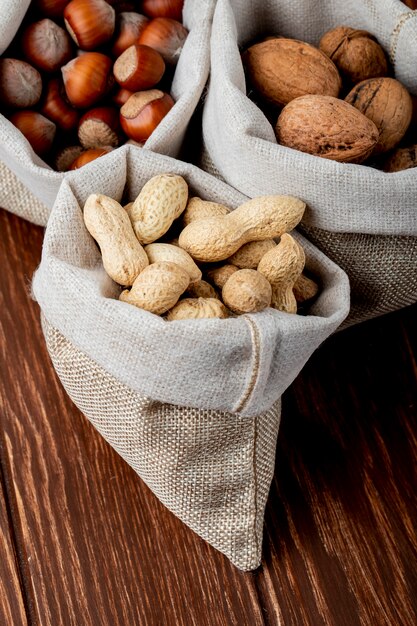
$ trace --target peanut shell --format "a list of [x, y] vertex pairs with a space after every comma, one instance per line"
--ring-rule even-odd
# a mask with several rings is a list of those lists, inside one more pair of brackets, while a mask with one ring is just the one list
[[138, 240], [144, 244], [154, 242], [166, 233], [175, 219], [179, 217], [186, 207], [188, 195], [188, 187], [186, 182], [181, 176], [172, 174], [161, 174], [153, 177], [145, 184], [130, 210], [130, 217]]
[[189, 286], [186, 292], [186, 295], [192, 298], [214, 298], [219, 299], [216, 290], [209, 283], [204, 280], [199, 280]]
[[127, 212], [116, 200], [101, 194], [92, 194], [87, 198], [84, 208], [84, 221], [87, 229], [97, 242], [100, 247], [104, 269], [113, 280], [121, 285], [128, 286], [132, 285], [139, 274], [149, 263], [147, 255], [135, 236]]
[[205, 201], [198, 197], [191, 197], [188, 201], [185, 211], [182, 215], [182, 219], [184, 226], [186, 226], [197, 219], [216, 216], [224, 216], [230, 212], [229, 208], [221, 204], [209, 201]]
[[277, 245], [274, 240], [270, 239], [271, 240], [257, 241], [253, 241], [244, 245], [235, 252], [228, 260], [233, 265], [234, 265], [240, 269], [256, 269], [263, 255]]
[[219, 299], [211, 298], [200, 298], [187, 298], [179, 301], [168, 313], [166, 317], [168, 321], [191, 319], [216, 318], [221, 318], [223, 319], [228, 317], [227, 309]]
[[231, 275], [239, 270], [236, 266], [229, 264], [225, 264], [225, 265], [211, 269], [207, 270], [207, 276], [214, 284], [218, 289], [222, 289], [224, 285]]
[[222, 290], [222, 298], [225, 305], [233, 312], [239, 314], [258, 312], [271, 305], [272, 289], [270, 284], [266, 278], [256, 270], [248, 269], [241, 269], [232, 274], [225, 284]]
[[163, 261], [173, 262], [184, 268], [189, 274], [191, 284], [201, 280], [202, 276], [202, 272], [187, 252], [178, 246], [166, 243], [158, 243], [147, 244], [144, 249], [148, 257], [150, 264]]
[[173, 307], [187, 288], [190, 281], [188, 272], [177, 264], [169, 262], [158, 262], [147, 266], [136, 279], [132, 286], [131, 290], [125, 290], [121, 292], [119, 299], [155, 314], [161, 315]]

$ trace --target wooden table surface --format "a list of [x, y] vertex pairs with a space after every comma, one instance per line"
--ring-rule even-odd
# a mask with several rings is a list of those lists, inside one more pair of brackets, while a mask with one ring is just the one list
[[417, 622], [416, 392], [417, 306], [350, 329], [331, 338], [319, 349], [285, 395], [274, 479], [266, 512], [263, 565], [254, 573], [241, 573], [164, 508], [134, 472], [97, 433], [67, 397], [51, 365], [40, 330], [38, 306], [30, 299], [30, 279], [40, 260], [43, 230], [0, 210], [0, 534], [0, 624], [7, 626], [35, 625], [48, 626], [192, 626], [272, 626], [414, 626]]

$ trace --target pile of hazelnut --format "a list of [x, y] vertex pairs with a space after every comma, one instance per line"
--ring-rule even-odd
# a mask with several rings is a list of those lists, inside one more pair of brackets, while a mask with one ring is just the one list
[[25, 136], [36, 153], [58, 171], [76, 169], [117, 147], [127, 140], [142, 145], [175, 103], [168, 93], [176, 64], [188, 33], [181, 21], [184, 0], [33, 0], [19, 31], [0, 61], [0, 110]]

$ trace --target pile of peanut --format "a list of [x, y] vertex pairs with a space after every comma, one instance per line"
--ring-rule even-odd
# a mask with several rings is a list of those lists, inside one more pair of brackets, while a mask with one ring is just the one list
[[305, 262], [304, 250], [288, 232], [298, 224], [305, 210], [305, 203], [292, 196], [261, 196], [248, 201], [232, 211], [224, 205], [189, 196], [188, 185], [182, 176], [170, 174], [153, 176], [144, 186], [136, 200], [124, 207], [115, 200], [105, 195], [91, 194], [84, 205], [84, 221], [87, 229], [100, 246], [104, 269], [115, 282], [124, 287], [130, 287], [119, 294], [121, 300], [158, 315], [166, 315], [167, 320], [210, 318], [225, 318], [232, 314], [256, 313], [269, 306], [286, 313], [297, 313], [297, 305], [314, 297], [318, 291], [317, 283], [302, 274]]

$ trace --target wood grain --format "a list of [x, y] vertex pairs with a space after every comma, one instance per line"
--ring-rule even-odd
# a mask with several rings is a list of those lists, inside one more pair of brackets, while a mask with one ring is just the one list
[[333, 338], [313, 357], [285, 398], [283, 420], [277, 454], [276, 473], [267, 513], [266, 566], [257, 580], [268, 615], [273, 616], [271, 623], [350, 626], [354, 625], [411, 626], [417, 623], [417, 513], [416, 500], [417, 410], [415, 318], [417, 309], [413, 307], [407, 311], [365, 324]]
[[[68, 399], [51, 366], [40, 330], [38, 306], [30, 299], [30, 279], [40, 259], [43, 230], [0, 211], [0, 443], [0, 460], [7, 487], [7, 504], [0, 500], [0, 527], [8, 540], [0, 568], [8, 595], [9, 611], [15, 612], [13, 626], [28, 613], [30, 625], [199, 626], [413, 626], [417, 621], [416, 454], [417, 306], [349, 330], [332, 338], [316, 353], [285, 396], [283, 420], [278, 444], [275, 476], [266, 513], [263, 567], [251, 574], [241, 573], [167, 511], [135, 474], [102, 439]], [[13, 579], [3, 574], [5, 567], [13, 573]]]
[[27, 621], [22, 590], [20, 582], [18, 565], [14, 547], [13, 529], [11, 525], [7, 509], [6, 499], [4, 493], [2, 477], [0, 472], [0, 624], [19, 626], [27, 626]]
[[2, 237], [0, 287], [1, 333], [6, 346], [1, 356], [0, 367], [1, 425], [5, 471], [14, 492], [11, 496], [13, 520], [23, 558], [22, 569], [33, 622], [42, 626], [160, 624], [199, 625], [264, 624], [253, 577], [239, 572], [220, 554], [206, 544], [163, 507], [137, 476], [104, 441], [66, 396], [50, 364], [40, 329], [38, 308], [29, 298], [29, 280], [40, 259], [42, 230], [3, 212], [0, 216], [0, 232]]

